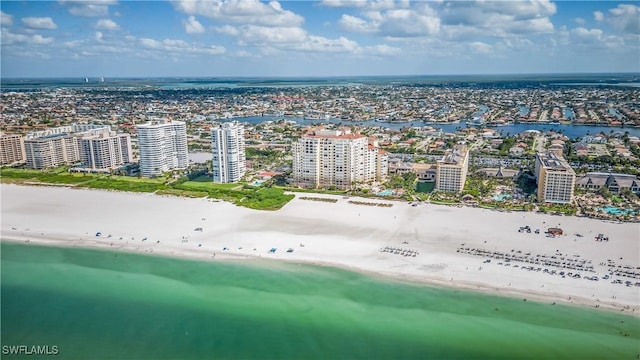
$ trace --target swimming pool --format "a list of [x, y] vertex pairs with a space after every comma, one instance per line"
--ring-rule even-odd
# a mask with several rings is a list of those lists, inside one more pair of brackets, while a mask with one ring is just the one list
[[376, 193], [377, 196], [391, 196], [395, 194], [395, 192], [393, 190], [387, 189]]
[[612, 215], [635, 215], [635, 211], [631, 209], [621, 209], [616, 207], [610, 206], [604, 206], [606, 207], [596, 208], [596, 210], [605, 212]]
[[498, 201], [502, 201], [506, 199], [510, 199], [511, 197], [511, 195], [509, 194], [498, 194], [493, 197], [494, 200]]

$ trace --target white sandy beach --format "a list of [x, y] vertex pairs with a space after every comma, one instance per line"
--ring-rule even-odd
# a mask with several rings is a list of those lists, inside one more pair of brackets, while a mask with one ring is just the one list
[[[142, 194], [73, 189], [64, 187], [30, 187], [1, 184], [1, 240], [65, 246], [93, 247], [194, 258], [209, 261], [257, 257], [336, 266], [414, 281], [466, 288], [516, 297], [579, 304], [623, 311], [636, 315], [640, 314], [640, 277], [620, 276], [621, 270], [640, 275], [640, 223], [621, 224], [591, 219], [515, 212], [511, 213], [423, 204], [414, 207], [405, 202], [361, 199], [324, 195], [300, 194], [282, 209], [274, 212], [252, 210], [208, 199], [194, 199]], [[417, 251], [416, 257], [380, 251], [386, 247]], [[544, 231], [553, 226], [562, 228], [565, 235], [552, 238], [545, 236]], [[300, 196], [338, 198], [337, 203], [300, 200]], [[390, 207], [354, 205], [349, 200], [394, 204]], [[518, 232], [518, 227], [527, 225], [541, 234]], [[610, 238], [608, 242], [594, 241], [599, 232]], [[479, 250], [494, 253], [494, 257], [474, 255]], [[565, 263], [569, 268], [547, 265], [551, 261]], [[514, 256], [510, 262], [495, 257], [501, 254]], [[586, 280], [586, 276], [597, 276], [599, 280]], [[610, 275], [613, 268], [619, 275]], [[591, 265], [593, 271], [583, 270]]]

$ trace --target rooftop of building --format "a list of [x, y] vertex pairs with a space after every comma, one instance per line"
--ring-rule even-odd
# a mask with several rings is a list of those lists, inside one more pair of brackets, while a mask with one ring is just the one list
[[574, 172], [572, 168], [564, 158], [553, 152], [548, 152], [544, 153], [538, 153], [537, 156], [538, 161], [541, 163], [543, 167], [549, 170], [560, 171]]
[[136, 124], [136, 127], [140, 128], [149, 127], [161, 127], [167, 125], [184, 125], [185, 123], [186, 122], [169, 119], [154, 119], [152, 120], [147, 122], [143, 124]]
[[468, 151], [466, 145], [457, 145], [452, 149], [446, 151], [442, 159], [438, 161], [438, 163], [445, 164], [451, 164], [455, 165], [462, 164], [468, 155]]
[[613, 173], [603, 172], [589, 172], [582, 176], [582, 177], [603, 178], [607, 178], [610, 176], [612, 176], [616, 178], [622, 178], [635, 179], [639, 178], [636, 175], [628, 174]]
[[58, 133], [56, 134], [52, 134], [44, 136], [29, 138], [25, 139], [25, 141], [44, 141], [53, 140], [59, 138], [63, 138], [71, 136], [71, 134], [67, 133]]
[[357, 139], [366, 138], [366, 136], [359, 134], [350, 133], [350, 131], [344, 130], [333, 130], [319, 129], [311, 130], [304, 135], [304, 137], [311, 138], [336, 139]]

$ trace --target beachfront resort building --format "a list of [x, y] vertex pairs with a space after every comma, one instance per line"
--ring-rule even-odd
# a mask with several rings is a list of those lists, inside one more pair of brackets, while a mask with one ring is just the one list
[[156, 119], [143, 124], [137, 125], [136, 128], [138, 136], [138, 144], [140, 159], [140, 172], [142, 176], [147, 177], [159, 176], [166, 172], [173, 170], [180, 170], [188, 168], [188, 154], [186, 128], [185, 122], [166, 119]]
[[468, 170], [469, 160], [469, 149], [464, 145], [457, 145], [453, 148], [446, 151], [442, 159], [437, 161], [436, 168], [436, 177], [435, 190], [451, 192], [461, 192], [464, 187]]
[[22, 135], [12, 134], [5, 134], [0, 131], [0, 165], [8, 165], [25, 162], [26, 158], [25, 153], [24, 139]]
[[558, 203], [571, 203], [573, 200], [576, 177], [574, 171], [562, 155], [556, 152], [537, 153], [535, 163], [535, 176], [537, 184], [537, 198], [539, 202]]
[[77, 165], [71, 170], [78, 171], [108, 171], [131, 161], [131, 142], [128, 134], [117, 134], [111, 131], [109, 125], [79, 124], [74, 124], [28, 133], [24, 141], [26, 164], [28, 168], [37, 169], [43, 169], [56, 167], [64, 165]]
[[79, 171], [98, 171], [107, 172], [120, 166], [132, 162], [132, 151], [130, 134], [117, 134], [106, 127], [82, 132], [77, 135], [77, 140], [81, 164], [76, 170]]
[[360, 134], [353, 134], [347, 129], [341, 130], [317, 130], [309, 132], [293, 143], [293, 177], [295, 186], [311, 188], [335, 186], [340, 189], [348, 189], [357, 183], [382, 182], [386, 178], [388, 170], [388, 155], [378, 147], [377, 141]]
[[590, 172], [576, 179], [576, 185], [583, 190], [595, 192], [603, 188], [607, 188], [608, 191], [612, 193], [618, 194], [626, 190], [628, 190], [636, 194], [640, 194], [640, 180], [636, 175], [612, 173]]
[[213, 151], [212, 164], [212, 172], [213, 182], [220, 183], [230, 183], [239, 181], [244, 175], [246, 171], [245, 142], [244, 133], [244, 126], [236, 122], [229, 122], [216, 125], [212, 128], [212, 147]]

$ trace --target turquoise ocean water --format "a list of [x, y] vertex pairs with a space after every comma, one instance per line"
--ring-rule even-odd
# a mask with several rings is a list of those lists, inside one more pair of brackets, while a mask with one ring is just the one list
[[[58, 346], [59, 355], [42, 358], [79, 359], [472, 359], [635, 359], [640, 352], [640, 318], [601, 310], [539, 303], [452, 289], [443, 289], [381, 279], [340, 269], [284, 263], [248, 261], [238, 262], [203, 262], [103, 251], [1, 243], [1, 345]], [[1, 359], [12, 359], [20, 356], [3, 354]], [[23, 358], [39, 358], [32, 355]]]

